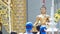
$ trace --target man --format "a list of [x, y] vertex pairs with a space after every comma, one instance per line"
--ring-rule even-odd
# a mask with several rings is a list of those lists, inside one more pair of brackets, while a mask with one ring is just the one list
[[[41, 10], [41, 14], [37, 16], [36, 21], [34, 25], [35, 26], [40, 27], [40, 25], [48, 25], [49, 21], [50, 23], [49, 17], [50, 19], [49, 15], [46, 15], [46, 7], [43, 5], [40, 10]], [[38, 29], [40, 29], [39, 27]]]

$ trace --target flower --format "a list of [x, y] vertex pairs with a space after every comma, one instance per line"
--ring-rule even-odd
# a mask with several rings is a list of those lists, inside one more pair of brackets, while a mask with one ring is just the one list
[[60, 17], [60, 9], [58, 9], [54, 16], [55, 21], [54, 19], [54, 21], [57, 23], [59, 21]]

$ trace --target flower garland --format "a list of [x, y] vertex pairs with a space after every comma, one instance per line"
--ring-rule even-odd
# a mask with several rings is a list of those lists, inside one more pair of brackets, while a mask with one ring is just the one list
[[60, 9], [58, 9], [54, 16], [56, 24], [59, 20], [60, 18]]

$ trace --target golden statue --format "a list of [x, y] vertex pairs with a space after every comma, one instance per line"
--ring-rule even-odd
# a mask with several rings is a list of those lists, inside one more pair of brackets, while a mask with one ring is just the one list
[[40, 31], [40, 26], [43, 25], [47, 26], [48, 28], [49, 24], [48, 24], [50, 21], [50, 16], [46, 14], [46, 7], [43, 5], [40, 10], [41, 10], [41, 14], [36, 17], [36, 20], [34, 24], [33, 31], [35, 32], [39, 31], [38, 32]]
[[40, 10], [41, 10], [41, 14], [37, 16], [36, 21], [34, 25], [36, 26], [41, 25], [48, 25], [49, 21], [50, 23], [49, 17], [50, 19], [49, 15], [46, 15], [46, 7], [43, 5]]

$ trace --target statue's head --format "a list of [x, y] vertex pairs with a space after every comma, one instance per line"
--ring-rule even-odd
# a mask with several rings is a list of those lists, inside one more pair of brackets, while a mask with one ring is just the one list
[[46, 14], [46, 7], [44, 5], [39, 9], [41, 10], [41, 14]]

